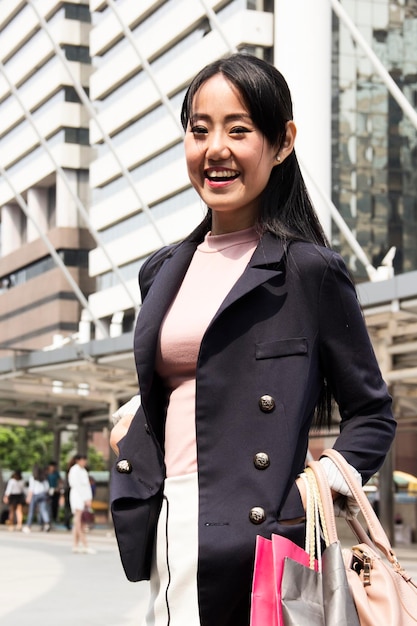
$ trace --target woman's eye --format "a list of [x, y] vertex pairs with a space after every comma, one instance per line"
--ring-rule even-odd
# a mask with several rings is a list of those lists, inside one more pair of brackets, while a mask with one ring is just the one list
[[236, 126], [238, 127], [233, 127], [230, 131], [231, 134], [242, 134], [251, 132], [248, 128], [240, 126]]
[[191, 127], [191, 132], [195, 135], [203, 134], [207, 134], [207, 128], [204, 128], [206, 127], [196, 125], [196, 126]]

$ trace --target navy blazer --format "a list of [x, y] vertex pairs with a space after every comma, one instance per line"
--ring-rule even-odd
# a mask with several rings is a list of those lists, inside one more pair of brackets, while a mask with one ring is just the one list
[[[226, 297], [203, 336], [196, 369], [196, 427], [199, 494], [199, 539], [198, 588], [201, 622], [202, 626], [248, 626], [251, 580], [256, 535], [282, 534], [301, 544], [304, 525], [287, 526], [279, 522], [302, 516], [304, 512], [295, 479], [304, 466], [313, 415], [325, 377], [339, 406], [341, 431], [334, 446], [367, 480], [381, 465], [393, 439], [396, 425], [391, 412], [391, 401], [374, 355], [354, 288], [342, 258], [332, 250], [309, 243], [292, 242], [285, 251], [280, 239], [266, 233], [261, 239], [246, 269]], [[133, 473], [115, 475], [112, 486], [112, 500], [122, 502], [123, 497], [146, 499], [158, 492], [165, 478], [163, 457], [166, 398], [162, 382], [153, 369], [160, 325], [183, 279], [196, 248], [196, 242], [186, 241], [157, 252], [141, 268], [140, 279], [143, 302], [137, 322], [134, 347], [142, 404], [127, 434], [119, 443], [120, 459], [129, 459]], [[135, 530], [126, 523], [122, 550], [135, 542]], [[258, 464], [260, 452], [267, 463]]]

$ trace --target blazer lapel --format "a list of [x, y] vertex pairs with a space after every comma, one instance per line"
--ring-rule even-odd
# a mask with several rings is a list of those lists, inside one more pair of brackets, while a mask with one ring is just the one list
[[141, 393], [145, 395], [149, 390], [153, 375], [159, 331], [164, 317], [178, 290], [190, 263], [196, 248], [196, 243], [187, 241], [182, 243], [162, 265], [157, 274], [141, 307], [137, 322], [134, 345], [135, 349], [135, 357]]
[[254, 253], [246, 269], [226, 297], [213, 320], [213, 321], [228, 307], [237, 300], [260, 285], [280, 274], [284, 271], [282, 260], [284, 253], [284, 248], [282, 242], [270, 233], [267, 233], [262, 236]]

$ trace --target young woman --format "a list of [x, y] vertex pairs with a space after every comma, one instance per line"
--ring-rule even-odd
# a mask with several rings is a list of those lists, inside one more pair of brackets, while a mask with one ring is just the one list
[[[202, 223], [185, 241], [156, 252], [142, 267], [139, 279], [143, 302], [137, 323], [134, 346], [142, 406], [132, 411], [132, 401], [112, 433], [112, 445], [119, 455], [112, 478], [112, 506], [122, 560], [128, 577], [135, 579], [138, 546], [143, 539], [144, 525], [136, 523], [135, 511], [143, 511], [159, 493], [162, 502], [152, 560], [150, 605], [145, 624], [159, 626], [248, 626], [251, 583], [256, 536], [280, 533], [303, 545], [304, 515], [301, 473], [305, 463], [309, 432], [315, 413], [322, 422], [330, 419], [330, 392], [340, 406], [341, 431], [335, 445], [364, 481], [380, 468], [395, 432], [389, 395], [380, 374], [352, 284], [342, 258], [330, 250], [306, 190], [294, 150], [296, 128], [293, 121], [291, 96], [283, 76], [272, 66], [252, 56], [237, 54], [209, 65], [200, 72], [189, 87], [182, 109], [186, 159], [190, 181], [209, 209]], [[334, 492], [350, 495], [332, 463], [325, 465]], [[153, 535], [150, 531], [148, 543], [140, 549], [152, 548]]]
[[12, 475], [8, 481], [4, 495], [3, 502], [9, 506], [9, 514], [8, 521], [10, 530], [22, 530], [23, 514], [23, 506], [25, 503], [25, 485], [20, 470], [16, 470]]
[[86, 535], [82, 522], [82, 513], [85, 508], [91, 507], [92, 501], [92, 490], [88, 472], [86, 468], [87, 462], [87, 456], [80, 454], [76, 454], [73, 459], [73, 463], [68, 471], [69, 501], [73, 518], [73, 543], [72, 552], [77, 553], [94, 554], [96, 550], [88, 547]]

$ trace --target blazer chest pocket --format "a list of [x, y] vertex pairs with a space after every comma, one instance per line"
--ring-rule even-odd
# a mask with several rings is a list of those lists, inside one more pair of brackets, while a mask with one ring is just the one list
[[275, 340], [270, 342], [256, 343], [255, 352], [256, 359], [265, 359], [299, 355], [307, 355], [308, 351], [308, 343], [306, 338], [301, 337], [299, 338], [291, 338], [280, 340]]

